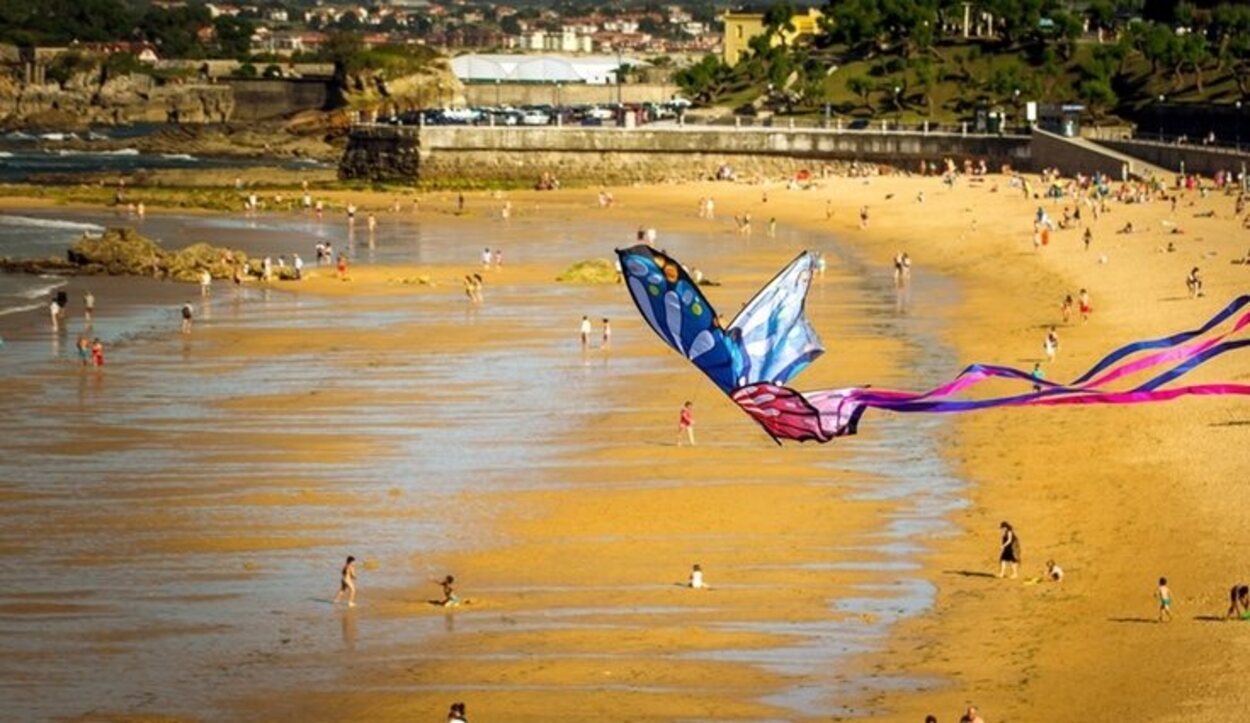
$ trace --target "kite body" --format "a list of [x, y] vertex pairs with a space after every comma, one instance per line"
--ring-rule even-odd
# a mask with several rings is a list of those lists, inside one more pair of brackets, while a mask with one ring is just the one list
[[[1192, 394], [1250, 394], [1250, 385], [1212, 384], [1170, 387], [1166, 385], [1213, 357], [1250, 344], [1250, 340], [1230, 340], [1250, 322], [1250, 313], [1242, 313], [1226, 333], [1210, 336], [1210, 332], [1250, 305], [1250, 296], [1240, 296], [1201, 328], [1159, 339], [1130, 344], [1113, 351], [1077, 380], [1065, 385], [1034, 378], [1031, 374], [1014, 368], [974, 364], [946, 384], [925, 392], [892, 391], [866, 387], [799, 392], [786, 384], [825, 351], [804, 315], [804, 304], [816, 258], [805, 251], [777, 275], [726, 325], [679, 263], [662, 252], [642, 245], [619, 251], [626, 286], [647, 323], [673, 349], [688, 359], [779, 443], [788, 440], [826, 442], [838, 436], [855, 434], [864, 411], [874, 408], [902, 412], [950, 413], [1003, 406], [1047, 406], [1073, 404], [1122, 404], [1164, 400]], [[991, 378], [1018, 380], [1024, 389], [1020, 394], [986, 399], [958, 399], [953, 396]], [[1113, 390], [1106, 385], [1123, 377], [1161, 367], [1154, 377], [1129, 389]]]

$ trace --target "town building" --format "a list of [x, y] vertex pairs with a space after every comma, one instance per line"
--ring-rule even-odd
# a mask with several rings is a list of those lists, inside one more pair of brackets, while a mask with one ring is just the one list
[[[724, 23], [723, 62], [731, 68], [750, 52], [749, 44], [752, 39], [765, 33], [766, 29], [763, 13], [739, 12], [729, 11], [722, 16]], [[772, 37], [772, 45], [793, 45], [803, 37], [810, 37], [817, 34], [822, 13], [817, 8], [808, 8], [805, 14], [796, 13], [790, 20], [793, 30], [782, 28]]]

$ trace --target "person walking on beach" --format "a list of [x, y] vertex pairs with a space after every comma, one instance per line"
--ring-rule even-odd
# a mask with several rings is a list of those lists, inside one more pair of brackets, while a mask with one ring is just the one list
[[339, 253], [337, 259], [337, 267], [336, 269], [338, 278], [342, 281], [348, 280], [347, 271], [348, 273], [348, 263], [346, 255], [343, 253]]
[[1079, 309], [1083, 322], [1087, 322], [1090, 314], [1092, 313], [1092, 305], [1089, 293], [1086, 289], [1082, 288], [1079, 292], [1078, 297]]
[[457, 199], [457, 214], [463, 214], [465, 207], [465, 197], [463, 192], [459, 192]]
[[1030, 375], [1033, 380], [1033, 391], [1036, 393], [1041, 391], [1042, 387], [1041, 381], [1045, 379], [1044, 371], [1042, 370], [1040, 362], [1036, 362]]
[[1199, 267], [1193, 267], [1187, 276], [1186, 283], [1190, 299], [1197, 298], [1202, 296], [1202, 282]]
[[683, 441], [688, 442], [689, 446], [695, 446], [693, 407], [692, 401], [686, 401], [683, 406], [679, 418], [679, 431], [677, 443], [678, 447], [683, 446]]
[[1083, 240], [1084, 250], [1088, 251], [1092, 242], [1093, 237], [1092, 234], [1092, 230], [1090, 227], [1086, 227], [1083, 236]]
[[1230, 590], [1230, 607], [1225, 618], [1247, 618], [1250, 614], [1250, 586], [1241, 584], [1233, 586]]
[[1061, 312], [1064, 324], [1069, 323], [1074, 306], [1074, 301], [1071, 294], [1067, 294], [1061, 304]]
[[1018, 569], [1020, 561], [1020, 544], [1012, 526], [1008, 522], [1004, 521], [999, 525], [1002, 532], [1000, 548], [1000, 566], [998, 577], [1003, 579], [1009, 564], [1011, 568], [1011, 578], [1015, 580], [1018, 576]]
[[602, 335], [601, 348], [605, 350], [610, 349], [611, 339], [611, 328], [609, 319], [605, 317], [602, 320]]
[[293, 264], [296, 280], [302, 280], [302, 273], [304, 266], [304, 262], [298, 253], [295, 253], [293, 259]]
[[184, 334], [190, 334], [192, 329], [192, 324], [194, 311], [191, 302], [187, 301], [181, 308], [181, 332]]
[[592, 329], [591, 323], [586, 315], [584, 315], [581, 321], [579, 331], [581, 347], [584, 352], [589, 348], [589, 340]]
[[207, 297], [211, 294], [212, 274], [206, 269], [200, 271], [199, 279], [201, 294], [202, 297]]
[[487, 247], [482, 252], [480, 258], [481, 264], [484, 270], [489, 270], [491, 266], [492, 258], [491, 248]]
[[1056, 328], [1052, 326], [1046, 335], [1043, 346], [1047, 361], [1053, 362], [1055, 358], [1059, 344]]
[[340, 587], [333, 600], [333, 604], [337, 605], [346, 592], [348, 599], [348, 607], [355, 607], [354, 600], [357, 592], [356, 583], [357, 572], [355, 567], [356, 557], [348, 555], [341, 571], [340, 580]]
[[84, 311], [84, 316], [86, 324], [90, 326], [93, 320], [95, 308], [95, 298], [93, 294], [90, 290], [86, 290], [83, 295]]
[[1172, 610], [1172, 606], [1173, 598], [1166, 577], [1160, 577], [1156, 595], [1159, 604], [1158, 621], [1163, 622], [1164, 620], [1171, 621], [1173, 617]]
[[63, 313], [63, 308], [59, 302], [59, 298], [54, 298], [49, 305], [49, 310], [52, 327], [52, 330], [55, 332], [60, 330], [61, 321]]

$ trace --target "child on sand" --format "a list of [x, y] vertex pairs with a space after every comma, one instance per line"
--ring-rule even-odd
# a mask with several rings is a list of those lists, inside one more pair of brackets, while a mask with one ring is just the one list
[[611, 337], [611, 330], [609, 318], [602, 318], [602, 337], [601, 348], [606, 349], [610, 349]]
[[1166, 577], [1160, 577], [1159, 584], [1156, 594], [1159, 604], [1158, 621], [1163, 622], [1165, 618], [1170, 622], [1172, 619], [1172, 604], [1173, 598]]
[[333, 604], [338, 604], [345, 592], [348, 597], [348, 607], [355, 607], [354, 599], [356, 594], [356, 575], [355, 560], [354, 556], [348, 556], [344, 565], [341, 571], [340, 583], [340, 587], [333, 600]]
[[1033, 384], [1033, 388], [1034, 392], [1040, 392], [1042, 388], [1041, 382], [1045, 377], [1043, 370], [1042, 371], [1040, 362], [1036, 362], [1030, 375], [1034, 381]]
[[444, 607], [452, 607], [459, 606], [461, 602], [460, 598], [455, 594], [453, 585], [455, 581], [455, 577], [449, 574], [441, 580], [433, 580], [434, 583], [440, 585], [443, 593], [443, 599], [438, 603]]
[[690, 446], [695, 446], [693, 411], [693, 403], [690, 401], [686, 401], [683, 406], [679, 418], [679, 432], [677, 446], [683, 446], [683, 440], [688, 442]]
[[348, 262], [345, 254], [339, 252], [337, 259], [337, 265], [336, 269], [338, 278], [342, 281], [348, 280], [347, 271], [348, 273]]
[[1061, 312], [1064, 324], [1067, 324], [1070, 320], [1074, 305], [1074, 301], [1072, 296], [1068, 293], [1061, 304]]
[[1053, 582], [1062, 582], [1064, 575], [1064, 573], [1061, 567], [1052, 559], [1046, 561], [1045, 580]]
[[699, 564], [694, 564], [689, 579], [688, 586], [693, 589], [706, 589], [706, 585], [703, 578], [703, 573]]
[[1078, 294], [1079, 310], [1082, 316], [1082, 321], [1088, 321], [1089, 316], [1092, 312], [1092, 308], [1090, 296], [1086, 289], [1082, 288]]

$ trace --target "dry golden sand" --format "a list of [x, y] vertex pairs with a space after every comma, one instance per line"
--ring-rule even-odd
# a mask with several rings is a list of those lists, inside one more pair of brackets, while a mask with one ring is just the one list
[[[849, 559], [829, 544], [878, 529], [894, 503], [848, 500], [851, 482], [822, 464], [877, 435], [870, 412], [857, 439], [777, 449], [741, 414], [649, 337], [613, 355], [656, 365], [645, 401], [617, 385], [575, 402], [606, 410], [553, 444], [560, 464], [552, 485], [529, 490], [519, 469], [516, 487], [469, 494], [452, 508], [463, 520], [463, 544], [433, 555], [414, 549], [410, 569], [363, 572], [362, 585], [369, 603], [343, 625], [442, 616], [425, 570], [452, 570], [473, 603], [446, 617], [459, 634], [435, 637], [424, 650], [374, 648], [322, 689], [221, 696], [238, 715], [261, 719], [436, 719], [453, 699], [466, 699], [474, 720], [534, 720], [574, 716], [590, 720], [795, 718], [793, 711], [760, 701], [797, 684], [842, 692], [837, 703], [889, 720], [954, 719], [971, 702], [990, 720], [1237, 720], [1250, 702], [1237, 666], [1250, 635], [1241, 625], [1203, 620], [1223, 615], [1229, 585], [1250, 578], [1238, 553], [1250, 519], [1243, 449], [1250, 420], [1242, 400], [1211, 398], [1135, 407], [1001, 411], [950, 418], [943, 429], [949, 463], [971, 482], [969, 507], [953, 515], [959, 534], [934, 540], [920, 574], [938, 587], [935, 610], [895, 628], [884, 649], [850, 659], [849, 669], [794, 676], [747, 664], [696, 658], [693, 653], [775, 647], [788, 642], [739, 624], [837, 619], [828, 604], [859, 582], [889, 580], [894, 573], [796, 567]], [[943, 273], [960, 281], [947, 330], [958, 352], [949, 373], [977, 360], [1029, 367], [1065, 293], [1090, 288], [1096, 310], [1090, 322], [1061, 326], [1061, 350], [1047, 377], [1065, 380], [1120, 343], [1194, 327], [1248, 286], [1250, 268], [1228, 264], [1250, 244], [1232, 215], [1232, 198], [1188, 196], [1174, 219], [1165, 204], [1114, 207], [1096, 226], [1093, 251], [1080, 250], [1080, 231], [1058, 232], [1041, 254], [1032, 251], [1030, 221], [1037, 204], [1000, 184], [946, 189], [935, 179], [834, 179], [806, 192], [746, 185], [712, 184], [614, 189], [615, 208], [595, 209], [592, 191], [510, 194], [516, 214], [558, 219], [595, 214], [672, 229], [708, 227], [693, 216], [697, 198], [714, 194], [721, 217], [750, 211], [756, 224], [750, 248], [721, 225], [724, 247], [708, 249], [758, 273], [727, 277], [716, 299], [744, 299], [791, 255], [763, 240], [769, 216], [781, 224], [840, 234], [882, 268], [897, 249], [910, 252], [918, 274]], [[344, 526], [291, 531], [237, 517], [185, 489], [197, 513], [171, 516], [166, 498], [188, 503], [176, 482], [153, 492], [151, 511], [126, 520], [79, 519], [105, 533], [162, 524], [178, 535], [162, 543], [170, 554], [241, 545], [262, 549], [351, 539]], [[328, 329], [323, 333], [260, 332], [222, 325], [204, 334], [222, 365], [338, 344], [381, 353], [413, 337], [413, 328]], [[855, 330], [849, 320], [823, 318], [820, 330], [834, 351], [805, 374], [805, 388], [850, 380], [906, 387], [898, 341]], [[455, 268], [353, 269], [348, 283], [323, 275], [300, 285], [299, 293], [378, 296], [427, 293], [463, 306]], [[295, 505], [337, 505], [356, 514], [420, 517], [448, 513], [411, 504], [396, 507], [312, 482], [273, 480], [271, 490], [244, 485], [215, 492], [249, 508], [286, 504], [298, 486]], [[1023, 540], [1026, 578], [1054, 556], [1069, 574], [1060, 586], [987, 578], [996, 568], [998, 521], [1012, 520]], [[454, 335], [430, 328], [410, 353], [433, 355], [510, 342], [506, 324], [484, 323]], [[701, 449], [672, 447], [673, 401], [697, 398]], [[300, 451], [339, 459], [382, 451], [370, 440], [342, 433], [336, 441], [300, 439]], [[310, 409], [405, 402], [381, 394], [328, 391], [296, 401]], [[1168, 576], [1177, 599], [1175, 622], [1154, 625], [1153, 589], [1158, 576]], [[272, 399], [260, 395], [223, 405], [260, 428]], [[1235, 355], [1194, 376], [1247, 381], [1246, 364]], [[694, 560], [703, 563], [714, 589], [696, 594], [677, 585]], [[880, 676], [914, 677], [930, 684], [883, 693], [861, 683]], [[1206, 272], [1206, 298], [1186, 300], [1183, 276], [1195, 264]], [[418, 213], [454, 217], [455, 193], [427, 197]], [[541, 284], [556, 267], [517, 267], [511, 284]], [[392, 196], [341, 193], [334, 200], [382, 210]], [[467, 193], [470, 216], [493, 213], [501, 198]], [[570, 621], [568, 628], [512, 624], [545, 616]], [[851, 304], [834, 268], [825, 292]], [[856, 210], [870, 205], [871, 229], [857, 229]], [[620, 287], [588, 290], [591, 300], [620, 296]], [[21, 550], [19, 536], [0, 536], [0, 549]], [[57, 544], [59, 532], [41, 522], [44, 544]], [[1140, 233], [1118, 236], [1113, 230], [1131, 219]], [[1186, 235], [1165, 235], [1163, 220], [1181, 224]], [[428, 275], [438, 287], [401, 282]], [[265, 441], [284, 451], [278, 434]]]
[[[949, 457], [972, 483], [972, 505], [955, 517], [962, 534], [936, 545], [926, 570], [940, 591], [935, 611], [901, 627], [886, 652], [867, 656], [859, 669], [866, 675], [935, 675], [946, 681], [935, 690], [881, 695], [876, 700], [888, 719], [919, 720], [932, 711], [944, 721], [972, 702], [991, 720], [1236, 720], [1243, 716], [1250, 694], [1234, 661], [1246, 653], [1250, 633], [1235, 623], [1221, 623], [1230, 585], [1250, 578], [1240, 551], [1250, 517], [1244, 448], [1249, 420], [1244, 399], [1204, 398], [1150, 406], [988, 412], [952, 419], [947, 433]], [[1229, 263], [1244, 254], [1250, 238], [1233, 216], [1234, 198], [1186, 193], [1174, 217], [1166, 204], [1116, 206], [1094, 225], [1093, 248], [1081, 250], [1081, 230], [1061, 231], [1040, 254], [1031, 248], [1032, 202], [1000, 181], [997, 194], [987, 186], [946, 191], [931, 179], [836, 180], [802, 201], [784, 193], [771, 193], [767, 214], [813, 226], [824, 223], [822, 195], [833, 199], [837, 212], [829, 225], [884, 264], [897, 249], [909, 251], [920, 275], [932, 270], [959, 278], [961, 299], [952, 334], [962, 357], [951, 371], [976, 360], [1025, 366], [1040, 358], [1046, 326], [1059, 324], [1062, 343], [1058, 360], [1046, 370], [1051, 379], [1071, 378], [1119, 343], [1193, 328], [1250, 286], [1250, 267]], [[1037, 576], [1046, 558], [1057, 558], [1069, 576], [1062, 585], [1029, 585], [982, 576], [995, 570], [999, 520], [1013, 522], [1024, 541], [1024, 578]], [[1088, 323], [1062, 324], [1058, 302], [1083, 287], [1091, 290], [1095, 312]], [[752, 208], [755, 219], [765, 216], [757, 189], [706, 189], [726, 209]], [[1156, 625], [1153, 591], [1159, 576], [1167, 576], [1177, 599], [1177, 621]], [[1193, 375], [1200, 379], [1250, 380], [1245, 360], [1233, 355]], [[1192, 265], [1204, 269], [1206, 297], [1188, 300], [1183, 278]], [[858, 230], [855, 208], [870, 205], [871, 228]], [[1114, 233], [1130, 219], [1139, 232], [1127, 236]], [[1184, 235], [1170, 234], [1164, 220], [1184, 228]], [[1046, 203], [1056, 219], [1062, 207]]]

